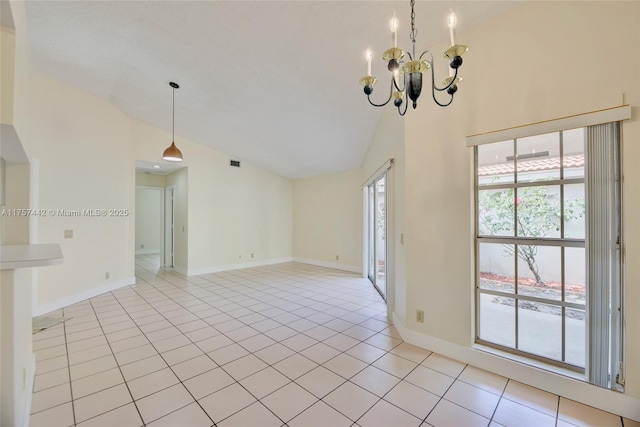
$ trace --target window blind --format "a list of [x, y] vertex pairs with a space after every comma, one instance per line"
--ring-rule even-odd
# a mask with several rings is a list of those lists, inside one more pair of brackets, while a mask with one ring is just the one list
[[589, 325], [588, 332], [588, 381], [601, 387], [612, 388], [618, 382], [623, 382], [621, 370], [622, 364], [622, 333], [621, 329], [622, 309], [621, 300], [620, 215], [619, 168], [619, 141], [618, 134], [619, 122], [587, 126], [585, 144], [586, 206], [587, 234], [586, 238], [587, 258], [587, 299]]

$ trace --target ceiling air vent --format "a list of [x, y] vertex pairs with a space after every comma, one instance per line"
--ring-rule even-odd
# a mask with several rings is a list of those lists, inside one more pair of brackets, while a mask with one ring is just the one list
[[230, 160], [230, 166], [233, 167], [240, 167], [240, 161], [238, 160]]

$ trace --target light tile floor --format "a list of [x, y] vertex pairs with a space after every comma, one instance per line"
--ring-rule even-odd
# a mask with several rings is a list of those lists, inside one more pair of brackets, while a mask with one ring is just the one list
[[354, 274], [297, 263], [290, 263], [189, 277], [161, 269], [155, 256], [140, 256], [136, 264], [138, 283], [59, 310], [49, 315], [70, 317], [69, 321], [33, 336], [37, 362], [31, 417], [31, 426], [242, 426], [396, 427], [405, 426], [569, 426], [574, 425], [639, 426], [632, 421], [571, 401], [405, 343], [385, 318], [385, 305], [370, 283]]

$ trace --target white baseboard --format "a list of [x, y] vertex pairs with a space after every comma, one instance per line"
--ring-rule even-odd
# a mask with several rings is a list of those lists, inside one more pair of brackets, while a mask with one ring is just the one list
[[622, 393], [598, 387], [583, 381], [538, 367], [533, 366], [475, 348], [461, 345], [406, 328], [394, 312], [393, 319], [394, 324], [404, 341], [417, 346], [494, 373], [578, 402], [604, 410], [633, 420], [640, 421], [640, 399], [629, 396]]
[[179, 273], [185, 276], [189, 275], [186, 273], [188, 273], [187, 269], [179, 266], [174, 266], [172, 267], [171, 267], [174, 271]]
[[135, 251], [135, 255], [158, 254], [160, 254], [160, 250], [158, 249], [139, 249]]
[[292, 261], [296, 262], [318, 266], [323, 267], [334, 269], [362, 274], [362, 270], [360, 267], [347, 265], [336, 263], [309, 259], [294, 257]]
[[126, 286], [136, 284], [136, 278], [134, 277], [127, 278], [81, 292], [73, 295], [55, 300], [45, 304], [40, 305], [33, 310], [32, 316], [34, 317], [42, 315], [47, 313], [76, 303], [117, 289]]
[[[193, 269], [187, 269], [186, 273], [187, 276], [194, 276], [213, 273], [232, 270], [255, 267], [277, 264], [287, 262], [294, 260], [290, 257], [286, 257], [284, 258], [280, 258], [267, 260], [253, 261], [242, 263], [216, 266]], [[178, 270], [178, 267], [173, 268], [181, 274], [185, 274], [183, 271]]]
[[31, 353], [30, 357], [29, 370], [26, 377], [27, 385], [25, 392], [24, 407], [22, 412], [22, 416], [21, 423], [16, 424], [26, 427], [30, 425], [30, 417], [32, 398], [36, 369], [36, 357], [35, 353]]

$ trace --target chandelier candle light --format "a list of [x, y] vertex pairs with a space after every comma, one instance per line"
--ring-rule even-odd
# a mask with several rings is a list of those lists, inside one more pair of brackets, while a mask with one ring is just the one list
[[[412, 53], [406, 52], [397, 46], [397, 38], [398, 22], [395, 13], [390, 22], [393, 46], [385, 51], [382, 58], [387, 63], [387, 68], [392, 74], [389, 96], [385, 102], [378, 104], [371, 101], [372, 88], [378, 79], [371, 74], [371, 65], [372, 53], [371, 49], [366, 50], [367, 68], [367, 75], [359, 80], [364, 87], [364, 91], [370, 104], [377, 107], [386, 106], [392, 99], [400, 115], [404, 116], [408, 107], [407, 98], [411, 99], [413, 108], [417, 108], [417, 102], [422, 90], [423, 74], [430, 69], [432, 80], [432, 96], [435, 103], [443, 107], [450, 105], [457, 90], [457, 86], [462, 79], [458, 75], [458, 69], [463, 63], [461, 56], [468, 50], [468, 46], [455, 44], [455, 29], [457, 22], [456, 15], [451, 11], [448, 20], [449, 33], [451, 46], [443, 55], [449, 60], [449, 75], [443, 82], [443, 87], [436, 86], [433, 62], [433, 56], [430, 50], [426, 50], [418, 57], [415, 50], [417, 31], [415, 24], [415, 0], [410, 0], [411, 10], [411, 30], [410, 37], [412, 44]], [[436, 96], [436, 92], [443, 92], [445, 90], [450, 96], [449, 102], [441, 103]], [[406, 54], [409, 59], [407, 63], [404, 59]], [[428, 59], [423, 59], [424, 55], [428, 55]]]

